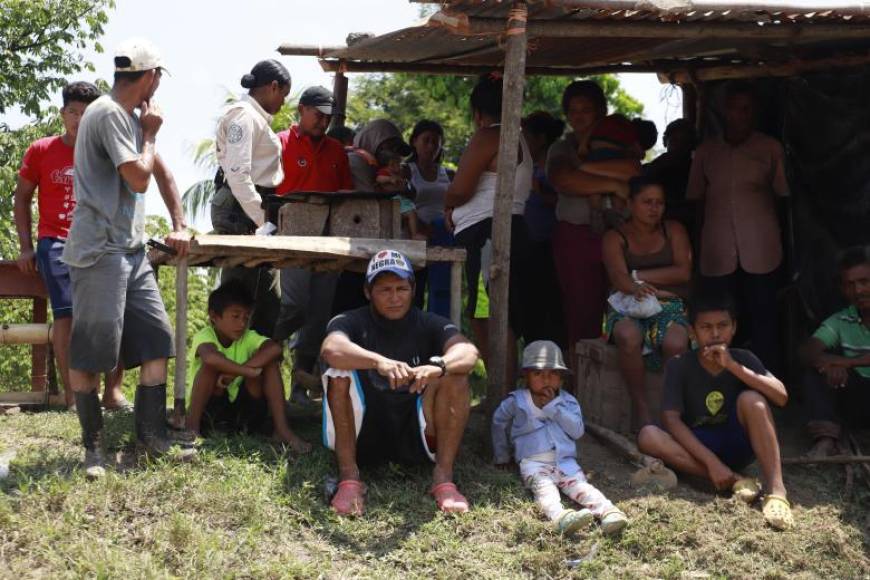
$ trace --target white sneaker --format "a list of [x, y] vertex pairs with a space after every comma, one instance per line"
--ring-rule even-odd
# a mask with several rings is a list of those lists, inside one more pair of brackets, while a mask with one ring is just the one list
[[614, 508], [605, 514], [601, 519], [601, 529], [604, 534], [610, 536], [618, 534], [628, 525], [629, 521], [626, 515], [622, 511], [617, 508]]

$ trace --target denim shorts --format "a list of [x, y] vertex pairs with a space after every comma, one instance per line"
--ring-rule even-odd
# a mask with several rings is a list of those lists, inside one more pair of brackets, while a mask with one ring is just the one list
[[51, 237], [45, 237], [38, 240], [36, 250], [37, 267], [47, 289], [54, 319], [67, 318], [72, 317], [72, 294], [70, 274], [68, 267], [61, 259], [65, 244], [65, 240]]

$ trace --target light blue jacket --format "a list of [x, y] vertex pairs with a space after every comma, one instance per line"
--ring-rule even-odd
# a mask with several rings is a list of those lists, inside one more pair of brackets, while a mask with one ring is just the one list
[[507, 463], [512, 455], [517, 462], [538, 454], [555, 451], [557, 464], [560, 470], [566, 475], [573, 475], [581, 470], [577, 462], [576, 441], [585, 433], [580, 405], [574, 397], [563, 390], [543, 408], [538, 408], [532, 400], [530, 391], [526, 389], [519, 389], [509, 394], [497, 409], [493, 417], [491, 430], [496, 463]]

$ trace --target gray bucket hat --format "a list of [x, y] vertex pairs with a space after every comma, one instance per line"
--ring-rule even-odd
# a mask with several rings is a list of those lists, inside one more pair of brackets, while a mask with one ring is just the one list
[[565, 365], [561, 350], [557, 344], [552, 341], [546, 340], [539, 340], [531, 343], [526, 346], [523, 352], [522, 363], [522, 369], [552, 369], [570, 373], [570, 369]]

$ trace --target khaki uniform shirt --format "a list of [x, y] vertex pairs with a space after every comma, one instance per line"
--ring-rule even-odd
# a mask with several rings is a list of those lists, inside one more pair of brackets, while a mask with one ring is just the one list
[[224, 172], [227, 183], [247, 216], [258, 226], [263, 225], [265, 219], [260, 196], [255, 186], [274, 188], [281, 184], [284, 176], [281, 163], [281, 144], [279, 139], [269, 126], [273, 118], [250, 95], [243, 95], [239, 100], [228, 105], [218, 123], [216, 141], [217, 159]]
[[783, 148], [777, 140], [756, 131], [747, 140], [736, 146], [729, 145], [722, 137], [706, 141], [695, 152], [688, 183], [687, 199], [705, 199], [704, 225], [702, 230], [700, 268], [703, 276], [721, 276], [731, 274], [739, 267], [751, 274], [764, 274], [775, 270], [782, 261], [781, 237], [776, 208], [775, 196], [788, 196], [788, 184], [785, 176]]

